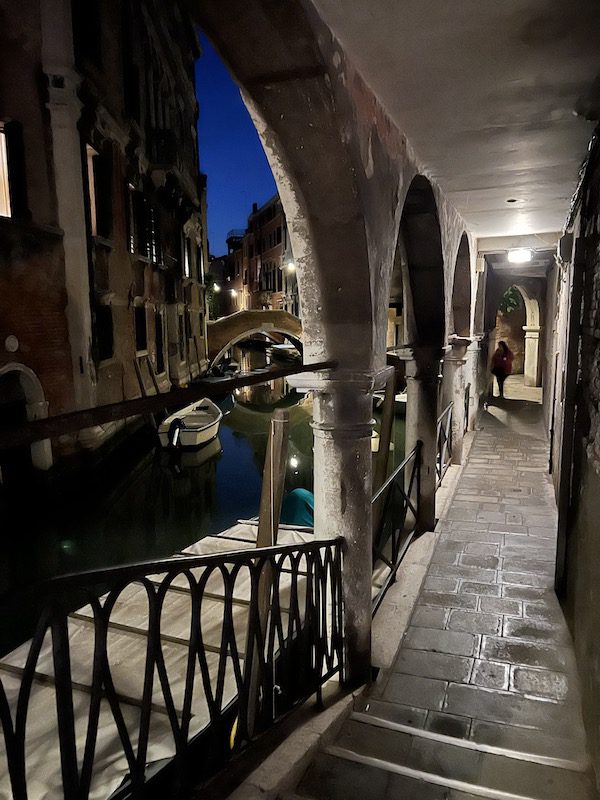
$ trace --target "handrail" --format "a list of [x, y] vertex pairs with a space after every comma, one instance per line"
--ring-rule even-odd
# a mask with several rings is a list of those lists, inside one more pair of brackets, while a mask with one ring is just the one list
[[436, 466], [437, 486], [439, 487], [452, 461], [452, 419], [454, 403], [451, 401], [442, 412], [437, 419], [436, 434]]
[[445, 408], [438, 417], [437, 420], [437, 425], [439, 425], [442, 421], [446, 415], [448, 415], [452, 410], [454, 404], [452, 400]]
[[405, 468], [408, 463], [414, 458], [416, 454], [420, 452], [422, 447], [422, 442], [418, 441], [414, 448], [410, 453], [392, 473], [372, 498], [371, 503], [374, 504], [389, 486], [399, 475]]
[[[84, 800], [100, 791], [119, 799], [138, 795], [159, 780], [164, 795], [207, 777], [313, 693], [320, 697], [322, 683], [343, 670], [342, 600], [342, 537], [332, 539], [199, 556], [186, 555], [60, 576], [44, 584], [48, 596], [31, 641], [0, 661], [0, 764], [0, 795], [26, 800], [32, 779], [44, 780], [60, 796]], [[77, 597], [78, 611], [72, 614], [73, 596]]]
[[39, 585], [41, 589], [47, 586], [51, 589], [64, 585], [81, 584], [94, 585], [112, 579], [141, 577], [156, 573], [169, 573], [173, 570], [180, 571], [184, 568], [193, 569], [220, 563], [224, 560], [233, 562], [246, 561], [298, 552], [312, 552], [324, 546], [337, 545], [343, 543], [343, 537], [336, 537], [328, 540], [316, 539], [312, 542], [258, 548], [252, 547], [247, 549], [201, 555], [178, 555], [155, 560], [144, 561], [73, 573], [68, 573], [51, 578]]
[[373, 600], [372, 615], [376, 613], [390, 587], [395, 580], [398, 569], [411, 543], [416, 535], [419, 518], [420, 496], [420, 477], [422, 442], [418, 441], [415, 447], [392, 473], [372, 498], [372, 504], [374, 524], [373, 549], [373, 566], [376, 575], [382, 564], [388, 571]]

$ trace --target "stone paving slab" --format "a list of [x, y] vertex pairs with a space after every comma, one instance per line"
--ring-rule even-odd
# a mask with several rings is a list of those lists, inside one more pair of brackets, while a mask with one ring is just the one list
[[458, 737], [501, 741], [504, 748], [547, 752], [554, 741], [559, 755], [565, 739], [578, 744], [578, 755], [586, 759], [580, 706], [578, 680], [570, 635], [553, 589], [556, 537], [556, 508], [547, 470], [548, 451], [535, 416], [520, 422], [516, 433], [511, 425], [499, 424], [492, 414], [485, 414], [454, 494], [438, 527], [440, 536], [408, 628], [389, 675], [380, 682], [383, 699], [427, 709], [425, 728], [435, 730], [443, 729]]

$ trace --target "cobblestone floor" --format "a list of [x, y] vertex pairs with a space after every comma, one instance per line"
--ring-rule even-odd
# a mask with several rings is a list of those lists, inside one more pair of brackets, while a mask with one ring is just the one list
[[371, 694], [369, 712], [436, 732], [509, 749], [585, 762], [587, 758], [580, 709], [578, 682], [570, 636], [553, 588], [557, 520], [553, 494], [547, 471], [548, 452], [540, 421], [541, 406], [523, 402], [497, 399], [480, 419], [478, 432], [455, 493], [439, 525], [440, 537], [407, 631], [393, 665]]

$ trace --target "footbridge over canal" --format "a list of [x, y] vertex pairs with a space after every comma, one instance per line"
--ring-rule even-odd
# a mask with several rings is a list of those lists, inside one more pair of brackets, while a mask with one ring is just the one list
[[302, 324], [299, 318], [285, 311], [279, 310], [243, 310], [208, 324], [208, 349], [210, 366], [214, 366], [226, 353], [235, 344], [255, 334], [261, 333], [269, 336], [273, 334], [280, 334], [291, 340], [293, 344], [301, 346], [302, 338]]

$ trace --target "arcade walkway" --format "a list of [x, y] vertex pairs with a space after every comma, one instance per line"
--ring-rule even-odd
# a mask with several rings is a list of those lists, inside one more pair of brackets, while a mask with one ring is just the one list
[[348, 719], [334, 743], [319, 753], [295, 791], [298, 797], [339, 800], [351, 797], [378, 800], [474, 800], [480, 798], [555, 800], [595, 798], [583, 731], [577, 675], [569, 632], [552, 588], [555, 551], [556, 511], [547, 469], [547, 453], [538, 404], [505, 400], [494, 403], [481, 417], [477, 434], [451, 503], [438, 526], [439, 538], [430, 567], [392, 669], [384, 672]]

